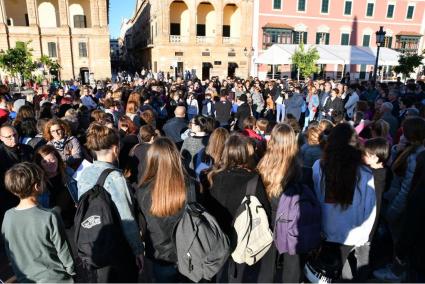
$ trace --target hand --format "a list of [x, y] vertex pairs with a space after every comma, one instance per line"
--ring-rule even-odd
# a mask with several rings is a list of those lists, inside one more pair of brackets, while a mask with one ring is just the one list
[[142, 272], [144, 267], [144, 255], [142, 254], [140, 254], [136, 256], [136, 264], [139, 270], [139, 272]]

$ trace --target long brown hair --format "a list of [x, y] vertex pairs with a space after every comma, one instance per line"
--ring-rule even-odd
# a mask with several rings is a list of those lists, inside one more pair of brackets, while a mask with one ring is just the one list
[[214, 176], [219, 173], [228, 169], [237, 168], [244, 168], [250, 170], [254, 170], [255, 167], [254, 162], [254, 146], [249, 138], [244, 136], [240, 134], [231, 134], [226, 141], [224, 147], [223, 152], [219, 161], [214, 164], [213, 168], [208, 175], [208, 181], [212, 186]]
[[183, 208], [186, 198], [185, 172], [182, 163], [180, 154], [174, 143], [166, 137], [160, 137], [154, 141], [147, 152], [146, 161], [146, 169], [139, 185], [143, 187], [149, 184], [151, 189], [151, 196], [152, 200], [150, 212], [153, 216], [160, 217], [165, 217], [175, 215]]
[[291, 126], [284, 124], [278, 124], [273, 129], [271, 133], [271, 138], [268, 144], [266, 153], [259, 163], [257, 168], [265, 186], [269, 198], [275, 197], [279, 197], [287, 184], [300, 174], [301, 169], [297, 160], [298, 146], [295, 133]]
[[407, 119], [402, 123], [404, 137], [408, 140], [408, 145], [398, 156], [392, 165], [392, 169], [395, 174], [399, 176], [404, 176], [407, 168], [407, 160], [410, 155], [415, 152], [418, 147], [424, 143], [425, 135], [425, 120], [419, 117], [412, 117]]
[[209, 139], [208, 144], [206, 148], [205, 153], [212, 159], [213, 163], [217, 162], [220, 160], [224, 147], [226, 139], [229, 137], [229, 132], [227, 129], [219, 127], [213, 131]]

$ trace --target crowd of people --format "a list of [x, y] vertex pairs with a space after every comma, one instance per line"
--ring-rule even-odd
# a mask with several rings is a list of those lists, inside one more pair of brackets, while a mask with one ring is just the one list
[[[418, 81], [383, 83], [351, 81], [336, 82], [332, 79], [303, 81], [220, 78], [203, 81], [189, 78], [155, 79], [145, 73], [130, 82], [97, 82], [93, 87], [76, 82], [52, 85], [45, 81], [40, 86], [32, 86], [33, 94], [12, 93], [6, 85], [0, 86], [0, 199], [2, 230], [2, 242], [18, 282], [63, 282], [82, 281], [105, 282], [187, 282], [188, 278], [179, 273], [174, 232], [192, 195], [214, 218], [230, 243], [228, 257], [216, 275], [204, 281], [231, 282], [263, 282], [344, 281], [365, 282], [376, 279], [392, 282], [425, 282], [424, 210], [425, 192], [425, 83]], [[302, 196], [309, 190], [320, 208], [320, 218], [308, 220], [308, 212], [298, 212], [297, 227], [290, 237], [304, 244], [283, 252], [272, 243], [253, 265], [234, 261], [232, 253], [238, 245], [240, 233], [233, 226], [242, 202], [247, 195], [247, 187], [254, 178], [257, 182], [253, 193], [266, 213], [275, 244], [282, 235], [273, 232], [281, 221], [281, 200], [290, 193]], [[82, 239], [74, 236], [77, 227], [90, 228], [100, 224], [102, 220], [94, 218], [75, 223], [79, 201], [98, 184], [107, 191], [118, 214], [124, 239], [110, 245], [122, 252], [111, 259], [107, 256], [102, 267], [91, 266], [79, 257]], [[316, 226], [320, 230], [321, 240], [318, 244], [309, 237]], [[112, 234], [112, 230], [104, 230], [98, 234]]]

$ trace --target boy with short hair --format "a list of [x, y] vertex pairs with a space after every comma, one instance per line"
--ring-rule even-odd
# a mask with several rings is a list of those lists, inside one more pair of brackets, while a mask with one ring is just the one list
[[56, 213], [48, 209], [44, 209], [38, 205], [37, 200], [38, 195], [43, 191], [45, 184], [45, 179], [43, 169], [32, 163], [25, 162], [15, 165], [5, 173], [5, 183], [6, 189], [18, 197], [20, 201], [16, 207], [8, 210], [5, 215], [2, 227], [2, 236], [5, 242], [5, 248], [15, 274], [19, 283], [30, 282], [45, 282], [49, 283], [60, 282], [73, 282], [74, 270], [74, 262], [70, 252], [70, 248], [66, 240], [65, 231], [62, 222]]

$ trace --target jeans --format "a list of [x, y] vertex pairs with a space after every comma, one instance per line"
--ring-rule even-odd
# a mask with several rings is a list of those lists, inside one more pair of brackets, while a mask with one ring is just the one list
[[276, 118], [276, 122], [278, 122], [279, 123], [284, 121], [286, 113], [285, 112], [285, 105], [283, 104], [276, 104], [276, 112], [277, 110]]

